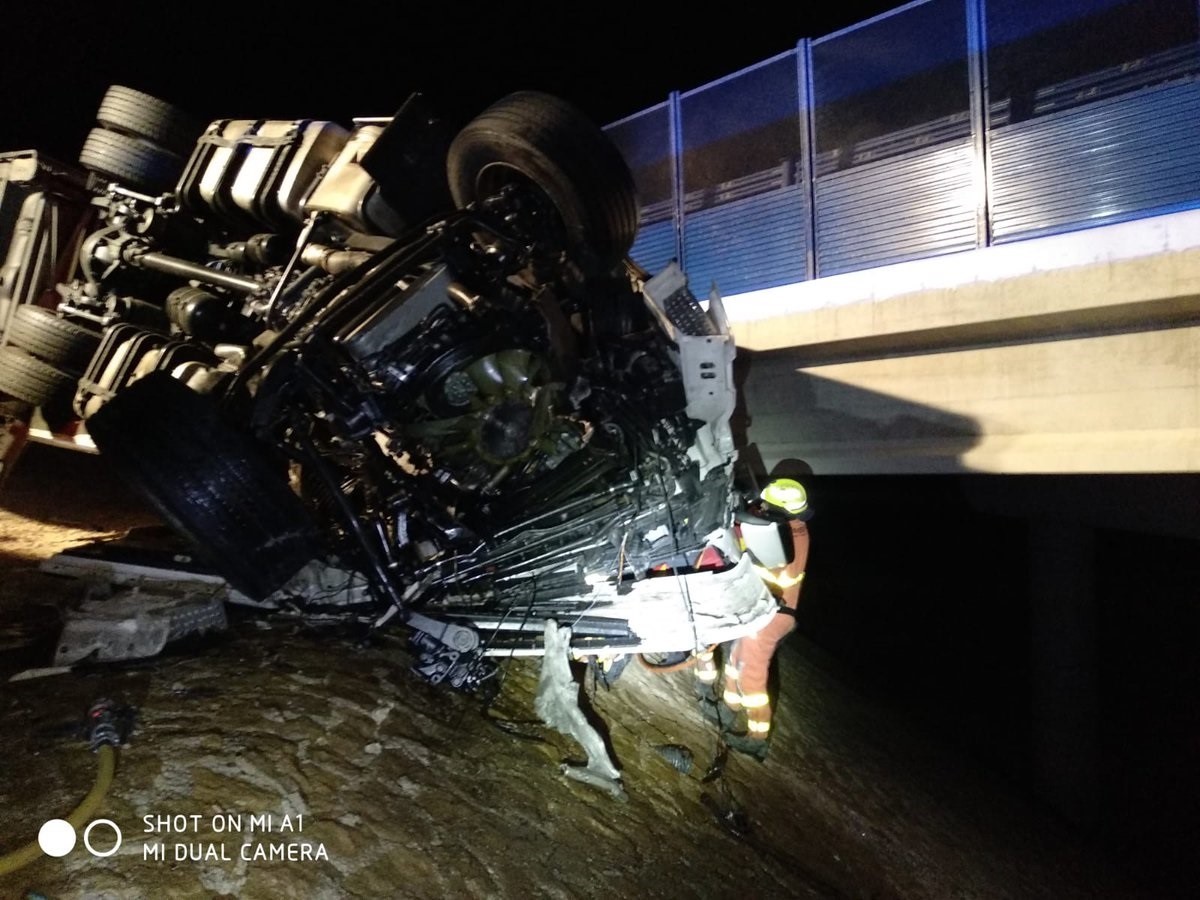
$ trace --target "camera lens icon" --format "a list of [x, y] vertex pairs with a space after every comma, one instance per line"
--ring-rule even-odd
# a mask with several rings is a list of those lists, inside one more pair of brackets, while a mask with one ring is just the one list
[[[104, 858], [114, 855], [120, 847], [123, 839], [123, 833], [117, 824], [109, 819], [99, 819], [92, 821], [83, 831], [83, 845], [91, 855], [98, 858]], [[60, 858], [70, 853], [77, 841], [76, 828], [66, 819], [51, 819], [44, 823], [39, 830], [38, 843], [43, 852], [48, 856]], [[97, 849], [92, 842], [92, 832], [98, 826], [106, 826], [112, 829], [115, 836], [115, 843], [106, 849]]]
[[63, 819], [51, 819], [44, 823], [39, 830], [38, 837], [39, 846], [46, 855], [57, 858], [65, 856], [74, 848], [77, 838], [75, 829], [70, 823]]

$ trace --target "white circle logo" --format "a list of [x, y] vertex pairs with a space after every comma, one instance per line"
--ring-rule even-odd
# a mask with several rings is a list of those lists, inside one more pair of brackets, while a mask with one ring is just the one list
[[53, 857], [62, 857], [68, 854], [75, 845], [77, 837], [74, 827], [67, 821], [63, 819], [52, 819], [45, 822], [41, 827], [38, 834], [38, 844], [46, 855]]
[[[121, 845], [123, 836], [119, 827], [111, 819], [97, 819], [90, 823], [84, 831], [83, 838], [84, 845], [90, 854], [96, 857], [104, 858], [115, 854]], [[107, 825], [112, 828], [116, 836], [115, 844], [109, 849], [105, 851], [95, 850], [90, 843], [90, 836], [93, 828], [102, 824]]]

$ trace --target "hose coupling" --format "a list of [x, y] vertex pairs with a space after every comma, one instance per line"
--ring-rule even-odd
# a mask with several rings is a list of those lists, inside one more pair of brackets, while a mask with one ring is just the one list
[[96, 752], [104, 745], [118, 748], [126, 743], [133, 727], [134, 709], [127, 705], [119, 704], [109, 698], [100, 698], [95, 701], [89, 709], [87, 715], [88, 744], [91, 751]]

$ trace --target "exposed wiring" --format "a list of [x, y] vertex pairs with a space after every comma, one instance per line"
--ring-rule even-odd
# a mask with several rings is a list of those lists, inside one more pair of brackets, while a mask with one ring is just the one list
[[[673, 566], [672, 571], [684, 601], [693, 635], [693, 649], [698, 650], [700, 645], [692, 601], [686, 581], [680, 575], [678, 566]], [[677, 528], [672, 507], [660, 466], [656, 473], [663, 496], [663, 500], [671, 532], [676, 558], [681, 554], [679, 545]]]

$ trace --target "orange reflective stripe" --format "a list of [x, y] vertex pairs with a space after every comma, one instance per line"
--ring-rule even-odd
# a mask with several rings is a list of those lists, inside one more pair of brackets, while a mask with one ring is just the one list
[[726, 689], [723, 695], [724, 702], [731, 706], [742, 706], [742, 699], [740, 693], [735, 690]]

